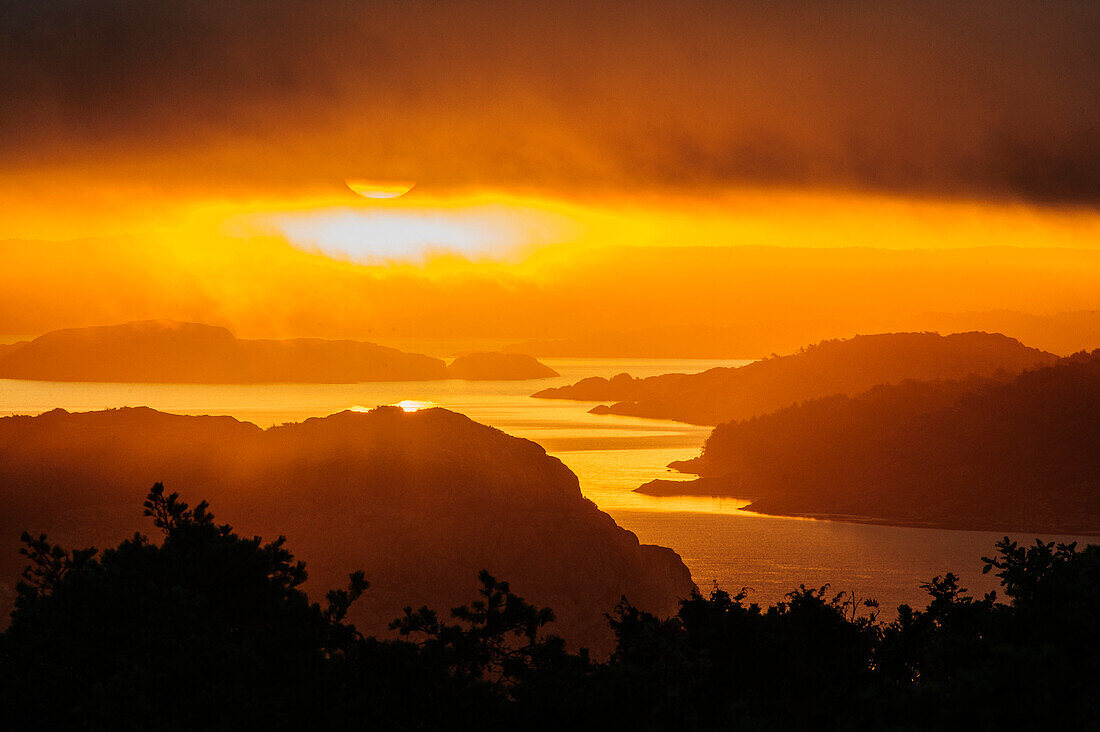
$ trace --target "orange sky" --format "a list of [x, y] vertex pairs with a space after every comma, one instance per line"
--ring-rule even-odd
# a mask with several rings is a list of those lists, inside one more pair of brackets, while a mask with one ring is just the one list
[[[1094, 123], [1100, 116], [1099, 10], [1094, 3], [646, 2], [451, 3], [319, 1], [305, 14], [298, 3], [82, 3], [46, 0], [14, 8], [0, 19], [8, 43], [0, 53], [0, 207], [0, 334], [25, 337], [53, 328], [163, 317], [227, 324], [240, 334], [527, 340], [651, 329], [641, 340], [667, 340], [674, 331], [726, 332], [715, 355], [754, 356], [808, 339], [883, 328], [938, 327], [946, 314], [1016, 311], [1044, 316], [1100, 308], [1100, 149]], [[401, 198], [368, 201], [347, 189], [346, 179], [416, 186]], [[1052, 343], [1064, 348], [1092, 337], [1064, 324]], [[950, 321], [997, 328], [997, 317], [975, 318]]]
[[[535, 233], [561, 225], [565, 240], [467, 257], [424, 254], [414, 262], [365, 260], [319, 250], [316, 243], [292, 243], [279, 236], [245, 235], [244, 227], [273, 216], [251, 212], [230, 217], [232, 236], [196, 222], [178, 229], [64, 241], [10, 240], [1, 244], [9, 266], [0, 271], [0, 322], [7, 333], [32, 335], [57, 327], [165, 317], [227, 325], [243, 336], [304, 335], [377, 339], [444, 338], [523, 340], [658, 327], [675, 332], [725, 328], [742, 332], [748, 342], [721, 347], [719, 355], [753, 356], [793, 348], [810, 339], [900, 328], [941, 327], [926, 314], [1005, 310], [1045, 314], [1095, 309], [1100, 275], [1100, 250], [1083, 247], [1100, 225], [1094, 217], [1022, 210], [992, 211], [983, 208], [883, 206], [857, 198], [844, 209], [808, 202], [806, 214], [753, 208], [744, 218], [728, 213], [688, 216], [681, 211], [577, 210], [567, 219], [559, 206], [547, 212], [521, 207], [510, 221], [505, 204], [492, 209], [517, 232], [526, 231], [525, 218], [544, 214], [550, 222]], [[382, 213], [404, 217], [426, 216], [423, 208], [388, 206]], [[431, 209], [431, 216], [444, 217], [470, 215], [467, 206]], [[333, 214], [325, 208], [292, 215], [325, 218]], [[872, 236], [882, 236], [887, 247], [866, 246]], [[958, 236], [958, 229], [972, 234], [968, 247]], [[815, 217], [818, 206], [832, 214]]]

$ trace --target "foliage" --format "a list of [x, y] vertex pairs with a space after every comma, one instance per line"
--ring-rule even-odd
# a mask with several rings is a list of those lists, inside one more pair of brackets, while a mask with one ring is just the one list
[[239, 728], [244, 724], [291, 725], [310, 714], [308, 697], [327, 694], [331, 658], [356, 640], [355, 628], [339, 623], [350, 603], [366, 589], [361, 575], [353, 575], [349, 589], [332, 595], [327, 609], [313, 603], [297, 588], [306, 578], [305, 566], [286, 549], [283, 536], [267, 544], [237, 536], [228, 525], [216, 525], [204, 502], [193, 509], [157, 484], [148, 495], [144, 510], [165, 538], [158, 547], [139, 533], [98, 557], [95, 549], [67, 552], [48, 543], [47, 538], [23, 536], [30, 565], [20, 586], [11, 625], [1, 645], [4, 680], [2, 698], [10, 720], [33, 721], [39, 726], [56, 730], [84, 726], [111, 728], [145, 725], [154, 728]]
[[23, 535], [28, 562], [10, 627], [0, 638], [0, 716], [11, 729], [359, 729], [715, 729], [929, 729], [1091, 726], [1100, 710], [1100, 547], [1040, 543], [1024, 548], [1005, 537], [985, 567], [999, 577], [1009, 604], [999, 602], [995, 593], [974, 599], [950, 572], [922, 585], [930, 600], [923, 610], [902, 605], [893, 621], [880, 621], [877, 603], [821, 588], [800, 587], [769, 608], [748, 602], [749, 591], [693, 593], [672, 618], [658, 618], [623, 599], [607, 618], [618, 642], [610, 658], [596, 663], [584, 652], [570, 653], [562, 639], [548, 632], [554, 613], [529, 604], [484, 570], [478, 600], [452, 610], [446, 621], [428, 607], [409, 609], [391, 624], [394, 639], [363, 638], [345, 618], [369, 585], [355, 572], [347, 588], [328, 592], [326, 607], [310, 603], [300, 588], [307, 571], [279, 538], [267, 544], [235, 535], [230, 525], [217, 525], [204, 502], [192, 508], [158, 484], [148, 495], [144, 511], [164, 536], [159, 546], [139, 534], [106, 551], [60, 549], [41, 536]]
[[535, 608], [510, 592], [509, 583], [498, 581], [483, 569], [479, 574], [481, 600], [451, 610], [451, 616], [461, 622], [449, 625], [440, 621], [435, 611], [425, 606], [415, 611], [407, 606], [404, 616], [392, 622], [390, 626], [404, 636], [419, 634], [427, 638], [418, 644], [423, 654], [445, 665], [453, 676], [468, 682], [484, 681], [495, 687], [513, 686], [538, 673], [545, 664], [559, 660], [564, 655], [564, 641], [558, 636], [540, 636], [541, 630], [555, 618], [549, 608]]

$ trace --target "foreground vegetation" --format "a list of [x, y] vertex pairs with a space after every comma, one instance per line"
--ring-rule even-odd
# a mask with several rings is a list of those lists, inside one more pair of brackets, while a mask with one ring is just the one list
[[571, 651], [548, 630], [554, 613], [528, 604], [484, 571], [478, 600], [443, 617], [430, 608], [409, 609], [390, 626], [400, 634], [395, 641], [361, 636], [345, 619], [352, 602], [370, 602], [362, 573], [352, 574], [347, 589], [329, 591], [325, 604], [311, 603], [299, 588], [307, 573], [280, 539], [266, 544], [236, 535], [230, 526], [217, 524], [204, 502], [193, 509], [157, 484], [144, 508], [164, 537], [158, 546], [139, 533], [112, 549], [67, 551], [25, 534], [26, 568], [9, 629], [0, 637], [0, 721], [11, 729], [504, 729], [923, 729], [1052, 727], [1055, 723], [1092, 726], [1100, 709], [1100, 547], [999, 542], [985, 569], [996, 573], [1010, 602], [969, 597], [950, 572], [925, 584], [931, 600], [923, 610], [902, 606], [892, 622], [880, 620], [877, 604], [802, 586], [768, 609], [721, 590], [684, 600], [676, 617], [658, 619], [623, 601], [609, 617], [618, 645], [605, 662]]

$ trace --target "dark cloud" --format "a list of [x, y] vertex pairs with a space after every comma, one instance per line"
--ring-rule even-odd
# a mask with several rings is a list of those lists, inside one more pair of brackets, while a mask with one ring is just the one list
[[10, 169], [46, 165], [95, 165], [122, 157], [157, 160], [204, 185], [262, 186], [369, 173], [401, 175], [444, 186], [516, 186], [550, 190], [689, 188], [707, 189], [739, 184], [807, 185], [1100, 205], [1100, 5], [1093, 0], [948, 2], [848, 1], [702, 2], [430, 2], [115, 0], [0, 0], [0, 154]]

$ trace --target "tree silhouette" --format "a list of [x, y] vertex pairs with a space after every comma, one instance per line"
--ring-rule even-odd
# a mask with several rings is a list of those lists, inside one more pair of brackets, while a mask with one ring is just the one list
[[901, 605], [895, 620], [880, 622], [877, 603], [803, 585], [767, 609], [748, 601], [749, 591], [693, 593], [673, 617], [659, 618], [622, 600], [607, 618], [618, 642], [606, 662], [568, 652], [562, 639], [546, 631], [554, 613], [526, 602], [484, 570], [478, 600], [452, 610], [446, 622], [432, 608], [407, 609], [391, 626], [395, 639], [365, 638], [343, 619], [368, 586], [361, 572], [352, 574], [347, 588], [328, 592], [326, 606], [310, 602], [300, 588], [308, 574], [280, 537], [266, 544], [217, 524], [204, 501], [193, 508], [157, 484], [146, 498], [145, 512], [164, 537], [159, 546], [138, 533], [110, 550], [66, 550], [24, 533], [27, 564], [9, 629], [0, 636], [0, 720], [10, 729], [421, 729], [579, 729], [635, 730], [880, 729], [887, 730], [1094, 727], [1100, 706], [1100, 547], [1041, 543], [1024, 548], [1005, 537], [984, 565], [996, 573], [1011, 603], [970, 596], [950, 572], [922, 584], [930, 599], [923, 610]]
[[513, 686], [563, 659], [566, 655], [564, 641], [556, 635], [541, 635], [543, 628], [555, 618], [550, 608], [536, 608], [511, 592], [509, 584], [495, 579], [488, 571], [482, 570], [479, 574], [481, 600], [451, 610], [451, 616], [460, 622], [453, 624], [442, 623], [435, 611], [424, 606], [417, 610], [407, 607], [404, 616], [392, 622], [390, 626], [404, 636], [419, 635], [426, 637], [417, 643], [424, 653], [444, 663], [457, 678], [472, 682], [482, 680], [494, 687]]
[[327, 609], [310, 603], [298, 587], [307, 577], [305, 567], [286, 549], [284, 536], [267, 544], [235, 535], [229, 525], [217, 525], [205, 502], [192, 509], [158, 484], [149, 492], [144, 508], [164, 537], [159, 547], [139, 533], [99, 556], [95, 549], [68, 552], [49, 543], [46, 537], [23, 536], [30, 565], [17, 589], [16, 607], [2, 646], [5, 669], [3, 700], [15, 720], [34, 721], [44, 727], [240, 728], [244, 725], [305, 722], [325, 696], [329, 658], [346, 650], [357, 638], [354, 627], [339, 622], [366, 587], [361, 574], [353, 575], [348, 589], [331, 594]]

